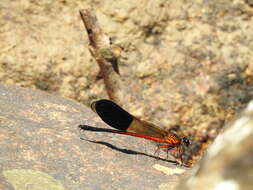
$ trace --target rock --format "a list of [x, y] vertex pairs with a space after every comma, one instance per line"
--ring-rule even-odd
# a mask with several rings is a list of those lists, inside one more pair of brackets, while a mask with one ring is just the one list
[[207, 190], [218, 189], [239, 189], [248, 190], [252, 189], [253, 185], [252, 177], [253, 171], [253, 164], [252, 166], [253, 158], [253, 140], [253, 100], [248, 105], [246, 109], [239, 114], [233, 121], [229, 123], [225, 129], [225, 131], [218, 136], [212, 145], [208, 148], [206, 153], [200, 164], [195, 166], [196, 167], [192, 171], [196, 170], [196, 176], [191, 176], [188, 180], [184, 179], [179, 182], [178, 190], [184, 189], [188, 190], [203, 189]]
[[84, 125], [94, 127], [106, 127], [90, 109], [74, 101], [50, 95], [40, 91], [17, 87], [0, 85], [0, 132], [1, 136], [0, 141], [0, 172], [0, 189], [42, 189], [52, 190], [105, 189], [137, 189], [141, 190], [153, 189], [157, 189], [161, 186], [174, 186], [179, 177], [186, 174], [188, 169], [178, 166], [172, 161], [168, 161], [156, 160], [153, 156], [153, 152], [156, 147], [151, 148], [144, 140], [114, 134], [94, 132], [80, 130], [79, 125]]

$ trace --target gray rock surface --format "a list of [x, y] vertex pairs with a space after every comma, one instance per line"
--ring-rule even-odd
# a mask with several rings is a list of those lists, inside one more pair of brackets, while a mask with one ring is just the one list
[[[146, 189], [161, 189], [165, 187], [174, 187], [180, 176], [186, 175], [188, 169], [176, 165], [171, 161], [156, 160], [153, 156], [155, 147], [152, 148], [144, 141], [134, 138], [112, 134], [104, 133], [97, 133], [80, 130], [79, 125], [87, 125], [93, 127], [106, 127], [90, 109], [73, 101], [58, 97], [53, 96], [42, 92], [24, 88], [7, 86], [0, 85], [0, 168], [0, 189], [5, 190], [23, 190], [27, 189], [40, 190], [59, 190], [108, 189]], [[87, 140], [81, 140], [80, 137], [81, 137]]]

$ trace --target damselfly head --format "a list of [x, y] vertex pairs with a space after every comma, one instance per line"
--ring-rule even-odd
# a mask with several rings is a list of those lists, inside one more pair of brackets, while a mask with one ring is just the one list
[[190, 141], [187, 137], [183, 137], [182, 140], [183, 144], [187, 147], [190, 145]]

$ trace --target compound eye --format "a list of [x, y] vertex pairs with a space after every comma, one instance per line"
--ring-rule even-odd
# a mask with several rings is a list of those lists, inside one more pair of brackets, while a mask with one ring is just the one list
[[184, 144], [187, 146], [191, 145], [190, 144], [190, 142], [188, 138], [187, 137], [183, 137], [183, 139], [182, 139]]

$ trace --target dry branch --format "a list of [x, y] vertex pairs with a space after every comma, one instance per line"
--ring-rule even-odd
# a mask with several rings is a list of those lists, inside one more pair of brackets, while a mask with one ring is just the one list
[[118, 58], [113, 51], [111, 47], [110, 40], [103, 32], [99, 25], [98, 21], [96, 17], [95, 12], [92, 8], [88, 8], [90, 9], [80, 10], [80, 14], [83, 22], [88, 34], [89, 42], [89, 49], [92, 55], [95, 59], [99, 66], [100, 70], [101, 73], [104, 80], [106, 90], [108, 95], [110, 99], [122, 105], [120, 95], [120, 91], [122, 86], [119, 73], [117, 60]]

